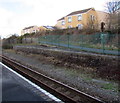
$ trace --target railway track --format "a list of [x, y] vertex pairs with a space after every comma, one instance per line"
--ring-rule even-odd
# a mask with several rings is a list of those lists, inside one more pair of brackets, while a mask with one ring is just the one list
[[63, 102], [68, 103], [104, 103], [104, 102], [94, 97], [84, 93], [75, 89], [60, 82], [55, 80], [40, 73], [35, 71], [34, 70], [27, 67], [13, 60], [8, 58], [9, 57], [3, 56], [0, 55], [2, 58], [2, 62], [13, 69], [17, 72], [19, 73], [33, 82], [49, 92], [57, 97], [63, 101]]

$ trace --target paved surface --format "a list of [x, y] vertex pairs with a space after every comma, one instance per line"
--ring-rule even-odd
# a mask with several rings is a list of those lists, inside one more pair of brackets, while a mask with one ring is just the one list
[[[36, 90], [35, 89], [34, 87], [27, 86], [29, 85], [24, 82], [26, 81], [20, 80], [22, 79], [12, 72], [5, 67], [0, 65], [1, 68], [2, 66], [2, 99], [3, 103], [5, 101], [48, 101], [48, 98], [44, 99], [39, 95], [37, 94], [39, 94], [38, 91], [34, 92], [32, 92]], [[45, 96], [42, 92], [41, 95], [43, 95], [45, 98]]]

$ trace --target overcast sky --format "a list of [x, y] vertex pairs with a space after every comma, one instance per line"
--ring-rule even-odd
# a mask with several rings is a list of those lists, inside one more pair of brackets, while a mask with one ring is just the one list
[[21, 31], [24, 27], [35, 25], [39, 26], [46, 25], [54, 26], [57, 22], [57, 20], [66, 15], [74, 11], [76, 11], [93, 7], [97, 10], [103, 11], [105, 10], [104, 6], [106, 1], [111, 1], [109, 0], [0, 0], [0, 35], [1, 35], [3, 39], [3, 37], [7, 37], [11, 35], [12, 34], [16, 33], [20, 35]]

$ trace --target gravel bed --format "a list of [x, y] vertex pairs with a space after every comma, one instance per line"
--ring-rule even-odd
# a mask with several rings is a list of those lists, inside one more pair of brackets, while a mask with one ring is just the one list
[[[49, 76], [64, 83], [66, 83], [66, 84], [71, 86], [84, 92], [94, 96], [95, 97], [99, 98], [109, 103], [118, 102], [120, 101], [118, 97], [119, 96], [118, 92], [117, 92], [113, 90], [109, 90], [101, 88], [103, 86], [100, 84], [105, 84], [110, 83], [102, 80], [92, 79], [88, 80], [82, 77], [83, 74], [77, 73], [77, 71], [69, 69], [69, 68], [57, 66], [49, 63], [50, 62], [45, 61], [45, 58], [41, 56], [41, 59], [39, 55], [27, 54], [21, 52], [17, 53], [8, 51], [4, 51], [3, 54], [26, 65], [30, 67], [31, 67], [37, 71], [44, 73], [44, 74]], [[81, 68], [83, 68], [82, 66]]]

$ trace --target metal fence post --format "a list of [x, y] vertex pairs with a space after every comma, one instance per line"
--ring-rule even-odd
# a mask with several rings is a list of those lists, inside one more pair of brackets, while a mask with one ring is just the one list
[[39, 36], [36, 42], [38, 42], [38, 45], [40, 43], [39, 38]]
[[104, 34], [101, 34], [101, 43], [103, 51], [103, 55], [104, 54], [105, 46], [104, 42], [105, 42]]
[[60, 39], [59, 41], [60, 37], [59, 34], [57, 38], [58, 42], [57, 40], [58, 44], [58, 48], [60, 45], [59, 43]]
[[71, 34], [67, 33], [68, 39], [68, 49], [69, 47], [69, 35]]
[[45, 36], [45, 44], [47, 44], [46, 35]]
[[[83, 33], [82, 35], [82, 49], [83, 47]], [[85, 36], [86, 36], [86, 35], [85, 34]]]
[[50, 39], [52, 46], [54, 43], [54, 37], [55, 36], [51, 35], [51, 41]]

